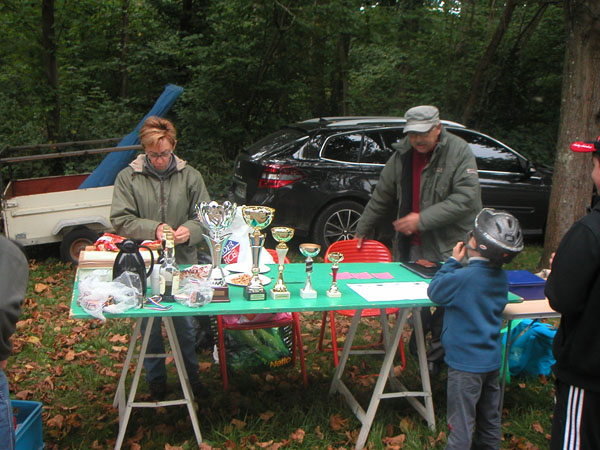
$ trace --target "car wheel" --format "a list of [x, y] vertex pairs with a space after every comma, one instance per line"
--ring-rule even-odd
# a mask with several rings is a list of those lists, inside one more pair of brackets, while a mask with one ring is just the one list
[[60, 251], [61, 259], [65, 262], [70, 262], [76, 265], [78, 262], [80, 251], [84, 250], [86, 246], [93, 245], [97, 239], [99, 235], [98, 233], [87, 228], [77, 228], [67, 233], [63, 238], [60, 247]]
[[318, 215], [313, 228], [313, 239], [318, 243], [322, 245], [324, 254], [325, 249], [335, 241], [353, 239], [355, 235], [358, 221], [364, 209], [363, 205], [354, 201], [346, 200], [329, 205]]

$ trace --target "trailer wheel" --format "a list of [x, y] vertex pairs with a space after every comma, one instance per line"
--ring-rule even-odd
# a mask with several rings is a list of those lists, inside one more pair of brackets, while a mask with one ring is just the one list
[[80, 251], [84, 250], [86, 246], [93, 245], [99, 235], [98, 233], [87, 228], [78, 228], [71, 231], [64, 236], [60, 246], [60, 251], [61, 259], [65, 262], [70, 262], [77, 266]]

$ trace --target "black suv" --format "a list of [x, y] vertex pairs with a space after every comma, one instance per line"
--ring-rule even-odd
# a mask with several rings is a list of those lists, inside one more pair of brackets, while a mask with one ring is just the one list
[[[393, 117], [329, 117], [309, 120], [286, 126], [244, 149], [236, 159], [230, 198], [238, 204], [267, 205], [276, 208], [273, 224], [294, 227], [298, 235], [306, 236], [326, 247], [334, 241], [353, 238], [357, 222], [377, 183], [381, 170], [393, 152], [392, 144], [403, 138], [404, 119]], [[518, 218], [526, 235], [542, 235], [544, 231], [550, 194], [551, 172], [548, 168], [536, 165], [515, 151], [495, 139], [454, 122], [442, 121], [446, 130], [466, 140], [476, 156], [484, 206], [509, 211]], [[395, 216], [395, 211], [390, 211], [390, 217], [382, 221], [374, 237], [388, 243], [393, 233], [391, 223]]]

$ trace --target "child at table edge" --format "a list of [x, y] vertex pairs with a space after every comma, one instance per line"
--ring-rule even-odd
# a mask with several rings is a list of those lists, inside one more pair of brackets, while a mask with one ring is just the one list
[[[466, 242], [458, 242], [454, 248], [451, 256], [434, 277], [428, 288], [428, 295], [431, 301], [446, 308], [441, 339], [445, 352], [445, 361], [448, 366], [447, 397], [447, 419], [449, 434], [446, 449], [500, 448], [501, 430], [499, 374], [502, 360], [502, 343], [500, 331], [502, 326], [502, 312], [507, 303], [508, 289], [507, 275], [502, 269], [503, 264], [513, 259], [523, 248], [522, 232], [518, 220], [508, 213], [485, 208], [475, 218], [474, 227]], [[464, 268], [460, 261], [468, 255], [468, 265]]]

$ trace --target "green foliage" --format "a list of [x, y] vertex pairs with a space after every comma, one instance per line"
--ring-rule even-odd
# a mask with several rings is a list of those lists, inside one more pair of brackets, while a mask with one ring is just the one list
[[[105, 2], [54, 0], [54, 31], [59, 78], [60, 129], [56, 133], [62, 141], [122, 136], [131, 131], [169, 82], [185, 87], [171, 114], [179, 131], [180, 148], [191, 163], [202, 167], [219, 192], [226, 189], [233, 159], [243, 147], [288, 122], [324, 115], [401, 115], [408, 107], [421, 103], [438, 104], [444, 118], [460, 121], [472, 78], [494, 32], [503, 7], [503, 2], [336, 1], [320, 2], [297, 0], [256, 2], [244, 0], [136, 1], [109, 0]], [[485, 91], [477, 103], [472, 126], [502, 140], [525, 155], [546, 163], [553, 162], [560, 109], [560, 92], [564, 46], [562, 5], [548, 3], [536, 22], [542, 3], [527, 2], [518, 6], [492, 65], [485, 71]], [[0, 26], [7, 37], [0, 42], [0, 144], [17, 145], [47, 142], [51, 98], [42, 53], [40, 2], [8, 0], [0, 4]], [[75, 163], [48, 168], [49, 173], [74, 169]]]

